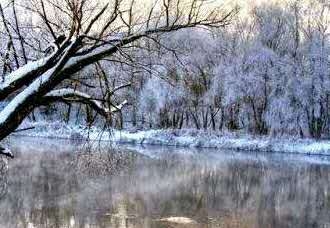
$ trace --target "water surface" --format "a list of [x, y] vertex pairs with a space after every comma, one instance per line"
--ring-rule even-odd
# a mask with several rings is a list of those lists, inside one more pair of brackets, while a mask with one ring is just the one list
[[84, 142], [75, 143], [70, 141], [19, 137], [11, 139], [16, 158], [9, 162], [8, 175], [2, 175], [0, 193], [0, 227], [73, 227], [152, 228], [200, 227], [205, 228], [260, 228], [311, 227], [330, 228], [330, 158], [324, 157], [248, 152], [243, 153], [218, 150], [195, 150], [186, 148], [164, 147], [134, 147], [122, 146], [116, 149], [106, 144], [91, 147]]

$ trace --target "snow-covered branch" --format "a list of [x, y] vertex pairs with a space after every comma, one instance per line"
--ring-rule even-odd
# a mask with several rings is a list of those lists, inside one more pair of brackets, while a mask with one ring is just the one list
[[70, 49], [70, 44], [74, 41], [68, 38], [63, 42], [63, 44], [60, 48], [53, 52], [50, 56], [34, 61], [28, 63], [14, 71], [5, 77], [5, 79], [0, 85], [0, 101], [3, 100], [12, 93], [22, 88], [23, 86], [28, 85], [47, 71], [53, 67], [57, 65], [62, 56], [66, 54], [68, 49]]
[[74, 102], [83, 103], [90, 106], [92, 108], [98, 113], [103, 116], [107, 117], [112, 113], [116, 112], [121, 111], [123, 107], [127, 104], [126, 100], [120, 104], [118, 105], [111, 104], [110, 108], [106, 107], [99, 99], [96, 99], [89, 95], [89, 94], [72, 89], [68, 88], [64, 88], [66, 89], [60, 89], [52, 91], [45, 96], [43, 100], [44, 103], [57, 102]]

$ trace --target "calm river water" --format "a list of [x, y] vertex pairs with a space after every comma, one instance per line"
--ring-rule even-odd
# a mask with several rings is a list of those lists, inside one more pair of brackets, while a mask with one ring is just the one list
[[0, 227], [21, 227], [32, 228], [36, 227], [97, 228], [109, 227], [118, 228], [216, 228], [284, 228], [289, 227], [306, 228], [330, 228], [330, 158], [294, 155], [248, 152], [238, 152], [206, 149], [198, 150], [169, 147], [135, 147], [121, 146], [117, 149], [105, 143], [92, 146], [83, 142], [78, 143], [70, 141], [19, 137], [11, 140], [16, 156], [14, 160], [9, 161], [7, 172], [2, 161], [2, 170], [0, 194]]

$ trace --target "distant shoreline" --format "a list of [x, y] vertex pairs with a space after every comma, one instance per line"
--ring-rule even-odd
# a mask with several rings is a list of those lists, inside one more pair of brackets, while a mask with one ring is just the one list
[[285, 137], [273, 138], [265, 136], [255, 136], [244, 134], [224, 132], [201, 131], [188, 129], [176, 130], [144, 130], [138, 131], [118, 130], [114, 130], [102, 132], [100, 128], [94, 127], [87, 129], [81, 126], [73, 125], [69, 125], [59, 122], [38, 122], [25, 124], [27, 126], [34, 127], [34, 129], [13, 134], [17, 136], [23, 136], [40, 137], [58, 139], [85, 140], [100, 141], [110, 141], [118, 144], [147, 145], [170, 146], [192, 148], [203, 148], [226, 149], [242, 151], [251, 151], [272, 152], [317, 155], [325, 155], [330, 156], [330, 140], [320, 140], [292, 138]]

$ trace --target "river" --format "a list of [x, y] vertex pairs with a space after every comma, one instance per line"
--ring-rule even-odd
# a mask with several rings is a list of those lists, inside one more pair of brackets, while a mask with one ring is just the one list
[[36, 227], [73, 228], [102, 227], [125, 228], [261, 228], [311, 227], [330, 228], [330, 157], [291, 155], [277, 153], [241, 152], [206, 149], [196, 149], [169, 147], [135, 147], [126, 145], [114, 146], [107, 143], [91, 143], [39, 138], [15, 137], [11, 141], [16, 158], [8, 162], [8, 171], [3, 160], [1, 166], [3, 170], [0, 192], [0, 227], [21, 227], [32, 228]]

